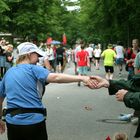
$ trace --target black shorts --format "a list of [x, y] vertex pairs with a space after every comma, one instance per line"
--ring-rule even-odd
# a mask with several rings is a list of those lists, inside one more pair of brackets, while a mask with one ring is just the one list
[[93, 60], [92, 56], [90, 59], [89, 57], [90, 62], [92, 62], [92, 58]]
[[53, 60], [49, 60], [50, 65], [54, 68], [54, 65], [55, 61]]
[[100, 60], [100, 57], [95, 57], [95, 60]]
[[57, 60], [57, 65], [61, 64], [62, 67], [64, 62], [63, 58], [64, 57], [58, 57]]
[[41, 122], [36, 124], [28, 125], [15, 125], [7, 123], [6, 122], [7, 128], [7, 134], [8, 140], [48, 140], [48, 137], [47, 133], [46, 124], [45, 120]]
[[105, 69], [106, 73], [111, 72], [109, 73], [114, 73], [114, 67], [112, 66], [105, 66]]

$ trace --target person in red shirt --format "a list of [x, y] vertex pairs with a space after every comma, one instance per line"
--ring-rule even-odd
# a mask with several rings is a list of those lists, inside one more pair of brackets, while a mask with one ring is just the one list
[[[81, 51], [78, 51], [76, 55], [77, 59], [78, 73], [80, 75], [87, 75], [88, 69], [89, 65], [90, 67], [89, 55], [87, 51], [85, 49], [84, 51], [85, 45], [86, 44], [81, 44]], [[80, 86], [80, 82], [78, 82], [78, 86]]]
[[138, 39], [133, 39], [132, 42], [132, 48], [128, 48], [126, 52], [126, 56], [125, 59], [127, 67], [128, 75], [128, 80], [131, 79], [134, 74], [134, 61], [137, 54], [140, 50], [139, 46], [138, 42], [139, 44]]

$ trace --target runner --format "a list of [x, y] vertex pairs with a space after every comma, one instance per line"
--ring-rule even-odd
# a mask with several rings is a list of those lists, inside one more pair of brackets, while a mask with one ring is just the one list
[[[90, 67], [90, 63], [89, 56], [88, 52], [85, 50], [84, 49], [86, 45], [84, 44], [85, 43], [81, 44], [81, 51], [78, 51], [76, 57], [77, 57], [77, 61], [78, 73], [80, 75], [87, 75], [88, 69]], [[78, 86], [80, 86], [80, 80], [78, 83]]]
[[36, 45], [32, 43], [28, 42], [23, 42], [25, 43], [21, 43], [18, 47], [19, 54], [18, 55], [17, 61], [17, 65], [9, 69], [6, 73], [4, 77], [1, 82], [0, 91], [0, 132], [1, 134], [5, 132], [5, 123], [1, 120], [2, 114], [2, 105], [5, 97], [6, 97], [7, 105], [6, 116], [7, 134], [8, 140], [48, 140], [48, 137], [46, 127], [46, 108], [43, 106], [42, 101], [42, 92], [38, 89], [40, 85], [41, 86], [45, 86], [45, 84], [52, 83], [66, 83], [79, 82], [83, 82], [90, 88], [92, 88], [93, 84], [91, 83], [93, 83], [92, 79], [88, 76], [76, 76], [64, 74], [52, 73], [46, 69], [41, 66], [35, 65], [38, 61], [39, 56], [42, 56], [44, 53], [38, 49]]
[[114, 50], [112, 50], [112, 46], [113, 48], [112, 44], [109, 44], [108, 47], [108, 49], [104, 50], [102, 54], [100, 55], [102, 56], [104, 60], [104, 64], [106, 75], [105, 74], [106, 79], [111, 80], [113, 78], [114, 68], [114, 59], [116, 58], [116, 54]]
[[117, 45], [114, 49], [117, 55], [116, 58], [116, 64], [119, 70], [119, 76], [121, 76], [121, 73], [123, 69], [124, 59], [124, 48], [122, 42], [118, 41], [120, 42], [117, 42]]

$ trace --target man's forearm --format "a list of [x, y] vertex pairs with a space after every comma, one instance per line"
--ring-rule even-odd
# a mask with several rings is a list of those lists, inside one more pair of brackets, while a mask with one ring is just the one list
[[118, 93], [118, 90], [124, 89], [128, 90], [130, 88], [130, 84], [125, 80], [111, 80], [109, 81], [110, 85], [108, 89], [109, 91], [109, 95], [115, 95], [116, 93], [117, 91]]

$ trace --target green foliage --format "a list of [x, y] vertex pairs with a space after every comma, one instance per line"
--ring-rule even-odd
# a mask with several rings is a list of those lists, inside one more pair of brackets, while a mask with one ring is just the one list
[[1, 14], [7, 10], [10, 10], [7, 4], [2, 0], [0, 0], [0, 14]]
[[[79, 0], [75, 3], [70, 2], [66, 0], [0, 0], [0, 26], [2, 32], [11, 32], [15, 36], [27, 38], [32, 35], [33, 35], [39, 40], [45, 41], [47, 37], [51, 35], [53, 39], [57, 40], [62, 41], [62, 37], [63, 33], [66, 33], [68, 40], [68, 44], [72, 45], [79, 38], [83, 39], [88, 42], [99, 42], [104, 43], [104, 42], [108, 43], [109, 42], [116, 43], [117, 40], [122, 40], [125, 44], [133, 38], [140, 38], [140, 9], [140, 1], [138, 0], [95, 0]], [[79, 5], [79, 3], [81, 8], [80, 11], [67, 11], [65, 6], [68, 5]]]
[[[102, 40], [102, 42], [111, 42], [116, 43], [117, 40], [122, 40], [126, 45], [126, 42], [131, 42], [129, 41], [133, 38], [139, 38], [140, 36], [140, 30], [139, 32], [140, 24], [140, 17], [139, 19], [140, 11], [140, 1], [138, 0], [128, 0], [130, 1], [124, 0], [126, 1], [118, 0], [109, 0], [111, 1], [103, 0], [94, 1], [92, 0], [81, 0], [81, 8], [80, 19], [82, 26], [86, 27], [83, 33], [85, 34], [86, 32], [87, 38], [86, 36], [87, 39], [90, 32], [90, 38], [94, 41], [95, 38], [101, 38], [98, 40]], [[85, 25], [87, 24], [88, 26]]]
[[10, 9], [8, 5], [7, 5], [5, 1], [1, 0], [0, 1], [0, 27], [3, 28], [4, 32], [5, 31], [5, 27], [6, 25], [4, 24], [10, 21], [10, 17], [9, 19], [8, 15], [4, 14], [6, 10], [7, 11], [10, 11]]

